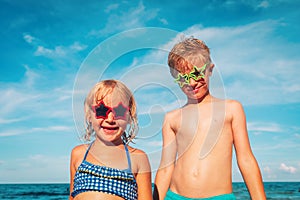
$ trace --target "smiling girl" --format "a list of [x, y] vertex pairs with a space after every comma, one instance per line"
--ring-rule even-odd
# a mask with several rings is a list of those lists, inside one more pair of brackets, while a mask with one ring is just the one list
[[142, 200], [152, 199], [151, 190], [151, 173], [149, 161], [147, 155], [142, 151], [138, 149], [130, 147], [128, 144], [135, 136], [138, 128], [137, 121], [136, 104], [133, 96], [130, 90], [122, 83], [116, 80], [105, 80], [96, 84], [91, 90], [85, 100], [84, 107], [85, 111], [86, 129], [85, 139], [92, 142], [88, 144], [84, 144], [77, 146], [73, 149], [71, 154], [70, 171], [71, 175], [70, 186], [70, 199], [78, 200], [83, 199], [132, 200]]

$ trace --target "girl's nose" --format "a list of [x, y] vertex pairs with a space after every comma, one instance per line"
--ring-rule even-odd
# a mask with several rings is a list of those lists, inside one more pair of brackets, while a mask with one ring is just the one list
[[110, 112], [107, 117], [106, 121], [109, 122], [113, 122], [114, 120], [114, 116], [113, 112]]

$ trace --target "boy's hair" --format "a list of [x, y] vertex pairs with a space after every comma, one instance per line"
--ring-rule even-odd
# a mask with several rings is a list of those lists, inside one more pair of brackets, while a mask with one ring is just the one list
[[137, 111], [136, 104], [134, 97], [132, 93], [126, 86], [126, 85], [119, 81], [115, 80], [104, 80], [94, 85], [94, 86], [90, 91], [86, 98], [84, 103], [85, 119], [85, 126], [86, 132], [83, 138], [88, 141], [90, 140], [91, 136], [94, 136], [94, 131], [90, 122], [89, 117], [92, 105], [97, 104], [103, 100], [106, 96], [115, 92], [118, 94], [114, 97], [111, 98], [119, 98], [123, 101], [128, 101], [129, 113], [129, 124], [130, 126], [128, 132], [124, 132], [122, 138], [125, 143], [129, 143], [135, 136], [138, 129]]
[[176, 77], [178, 72], [181, 73], [187, 73], [191, 71], [192, 70], [194, 65], [198, 67], [202, 67], [201, 66], [199, 66], [207, 63], [211, 63], [210, 52], [209, 48], [208, 48], [204, 42], [198, 39], [191, 37], [187, 38], [185, 38], [180, 42], [174, 45], [174, 46], [169, 54], [168, 59], [168, 64], [170, 68], [170, 72], [173, 77]]

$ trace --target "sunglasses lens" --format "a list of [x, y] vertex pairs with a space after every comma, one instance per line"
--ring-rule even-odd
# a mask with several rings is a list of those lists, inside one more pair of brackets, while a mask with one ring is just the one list
[[188, 85], [190, 81], [190, 78], [195, 79], [193, 80], [198, 81], [200, 79], [205, 77], [205, 72], [207, 65], [207, 63], [200, 68], [199, 68], [196, 66], [194, 66], [192, 72], [191, 72], [188, 74], [182, 74], [180, 73], [178, 74], [176, 80], [175, 78], [175, 82], [179, 84], [180, 87], [182, 87], [186, 84]]
[[106, 116], [109, 110], [109, 108], [107, 108], [102, 102], [99, 106], [95, 106], [95, 115], [97, 119], [102, 118], [106, 118]]
[[129, 108], [124, 106], [120, 103], [118, 106], [113, 109], [114, 111], [115, 118], [126, 118], [126, 114], [129, 109], [127, 109]]

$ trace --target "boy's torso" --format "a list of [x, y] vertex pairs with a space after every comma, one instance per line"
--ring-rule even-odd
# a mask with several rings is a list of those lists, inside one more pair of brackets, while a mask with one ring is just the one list
[[171, 124], [176, 133], [177, 153], [178, 158], [176, 162], [170, 186], [171, 190], [184, 196], [193, 198], [214, 196], [220, 194], [232, 193], [231, 178], [232, 147], [233, 141], [231, 123], [231, 115], [228, 111], [228, 101], [220, 100], [216, 100], [211, 103], [188, 105], [183, 108], [172, 113], [174, 119], [178, 119], [180, 120]]

